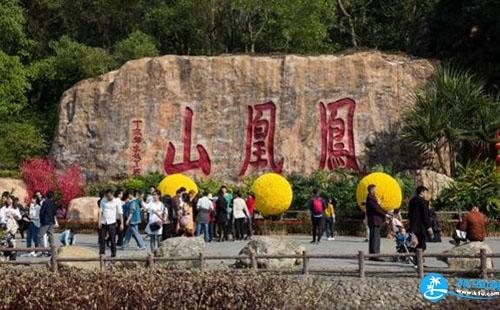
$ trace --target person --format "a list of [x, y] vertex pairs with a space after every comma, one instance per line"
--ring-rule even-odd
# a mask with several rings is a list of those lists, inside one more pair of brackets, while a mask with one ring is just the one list
[[[29, 211], [28, 215], [30, 220], [27, 233], [27, 246], [29, 249], [33, 245], [35, 247], [39, 247], [38, 239], [37, 237], [40, 226], [40, 216], [41, 200], [39, 196], [38, 196], [36, 192], [33, 196], [31, 203], [29, 207]], [[35, 255], [35, 252], [31, 252], [30, 255], [33, 256]]]
[[19, 210], [21, 215], [21, 218], [17, 221], [18, 223], [18, 230], [22, 240], [23, 238], [24, 240], [24, 234], [25, 230], [27, 232], [30, 220], [29, 219], [29, 206], [24, 206], [19, 202], [19, 198], [14, 196], [12, 198], [13, 202], [13, 206]]
[[223, 191], [221, 189], [218, 194], [216, 202], [216, 208], [215, 213], [217, 229], [218, 239], [219, 242], [223, 241], [228, 239], [226, 226], [227, 218], [227, 201], [225, 200]]
[[431, 227], [433, 232], [434, 238], [429, 239], [429, 242], [441, 242], [441, 227], [439, 223], [437, 215], [434, 208], [430, 205], [429, 206], [429, 215], [431, 223]]
[[203, 191], [200, 199], [198, 199], [196, 207], [197, 212], [196, 219], [196, 236], [200, 236], [202, 231], [203, 231], [205, 243], [210, 241], [209, 224], [209, 216], [212, 206], [212, 202], [208, 196], [207, 192]]
[[161, 195], [160, 191], [156, 190], [153, 194], [151, 202], [146, 203], [146, 210], [149, 215], [149, 219], [148, 224], [146, 227], [146, 233], [148, 234], [150, 241], [150, 249], [153, 254], [156, 248], [158, 248], [160, 245], [163, 227], [163, 223], [166, 218], [165, 206], [163, 204], [160, 199]]
[[235, 230], [235, 235], [234, 239], [238, 240], [242, 240], [244, 236], [245, 226], [245, 221], [248, 217], [249, 212], [246, 203], [244, 199], [242, 199], [239, 192], [236, 192], [234, 196], [233, 205], [233, 215], [232, 217], [234, 222]]
[[[9, 193], [9, 195], [2, 198], [3, 205], [0, 209], [0, 226], [5, 228], [6, 238], [7, 247], [12, 248], [16, 248], [15, 236], [17, 232], [18, 228], [18, 220], [21, 219], [21, 215], [19, 209], [14, 206], [12, 198]], [[2, 254], [12, 260], [16, 260], [16, 252], [7, 252], [7, 251]]]
[[61, 234], [59, 238], [60, 240], [61, 246], [65, 246], [74, 245], [76, 242], [76, 238], [74, 233], [70, 228], [66, 228]]
[[[480, 212], [478, 206], [473, 204], [468, 204], [467, 207], [468, 213], [462, 216], [462, 218], [458, 225], [458, 230], [465, 232], [465, 239], [471, 241], [484, 241], [486, 237], [487, 218], [484, 214]], [[460, 244], [461, 239], [454, 233], [453, 238], [454, 239], [449, 242], [457, 246]]]
[[53, 231], [54, 227], [59, 227], [58, 222], [56, 216], [57, 211], [57, 207], [54, 201], [53, 202], [53, 197], [54, 193], [52, 191], [48, 191], [42, 204], [40, 210], [40, 228], [38, 232], [38, 244], [41, 244], [42, 237], [43, 239], [46, 233], [47, 235], [49, 244], [51, 247], [55, 245], [53, 235]]
[[[141, 222], [141, 203], [139, 199], [140, 196], [137, 190], [132, 190], [127, 193], [128, 199], [126, 203], [127, 206], [124, 209], [124, 218], [127, 228], [122, 246], [123, 251], [129, 246], [130, 241], [133, 235], [136, 242], [138, 250], [144, 250], [146, 249], [144, 241], [139, 231], [139, 225]], [[126, 209], [128, 213], [125, 213]]]
[[114, 194], [114, 198], [115, 202], [120, 209], [120, 213], [118, 214], [117, 215], [117, 224], [116, 226], [117, 230], [117, 234], [116, 232], [117, 238], [116, 245], [121, 247], [123, 244], [123, 240], [125, 233], [125, 224], [123, 220], [125, 218], [123, 210], [124, 200], [128, 197], [124, 197], [124, 192], [121, 190], [116, 190]]
[[111, 190], [107, 190], [103, 199], [101, 199], [100, 209], [98, 213], [98, 221], [100, 248], [100, 254], [104, 255], [106, 246], [106, 237], [108, 235], [111, 249], [111, 257], [116, 257], [116, 246], [117, 218], [120, 218], [123, 226], [123, 215], [122, 210], [119, 204], [115, 198]]
[[176, 192], [175, 196], [172, 200], [172, 204], [174, 220], [175, 231], [175, 235], [178, 235], [180, 227], [180, 223], [179, 223], [182, 207], [184, 203], [183, 199], [183, 195], [186, 191], [185, 187], [180, 187]]
[[174, 213], [172, 205], [172, 199], [169, 195], [165, 195], [161, 197], [161, 200], [165, 207], [166, 217], [166, 219], [163, 224], [162, 238], [162, 241], [172, 237], [175, 235], [175, 220]]
[[[365, 203], [366, 209], [366, 213], [368, 222], [369, 230], [369, 254], [376, 254], [380, 253], [380, 230], [382, 225], [385, 221], [385, 217], [387, 216], [387, 212], [381, 208], [376, 196], [376, 187], [373, 183], [368, 186], [368, 195]], [[370, 260], [381, 261], [381, 258], [370, 258]]]
[[328, 202], [324, 212], [325, 225], [325, 229], [327, 240], [330, 241], [335, 240], [334, 235], [334, 230], [335, 214], [334, 207], [332, 199], [328, 199]]
[[215, 200], [210, 192], [207, 197], [208, 197], [211, 203], [211, 205], [209, 213], [209, 242], [210, 242], [217, 237], [216, 232], [216, 215], [215, 211], [216, 207], [216, 198]]
[[253, 226], [252, 228], [254, 215], [255, 205], [255, 197], [254, 195], [251, 191], [246, 198], [246, 203], [248, 211], [247, 230], [247, 238], [251, 238], [253, 234]]
[[231, 192], [229, 191], [225, 185], [224, 184], [221, 188], [224, 195], [224, 199], [226, 200], [227, 218], [226, 225], [226, 233], [229, 237], [230, 234], [234, 242], [235, 236], [234, 225], [232, 215], [233, 217], [232, 207], [233, 209], [233, 196]]
[[424, 252], [426, 249], [427, 233], [433, 238], [433, 233], [431, 225], [431, 221], [429, 216], [428, 199], [428, 189], [424, 186], [418, 186], [416, 190], [416, 195], [410, 199], [408, 212], [409, 232], [410, 233], [414, 234], [417, 239], [418, 243], [416, 247], [422, 249]]
[[194, 234], [194, 222], [192, 212], [193, 209], [191, 205], [191, 199], [188, 193], [184, 193], [182, 197], [183, 199], [183, 203], [180, 211], [179, 218], [179, 232], [181, 236], [185, 236], [192, 237]]
[[320, 195], [320, 191], [318, 188], [315, 195], [311, 200], [309, 204], [309, 208], [311, 213], [312, 231], [312, 235], [313, 239], [310, 243], [320, 243], [324, 222], [323, 214], [326, 207], [325, 201]]

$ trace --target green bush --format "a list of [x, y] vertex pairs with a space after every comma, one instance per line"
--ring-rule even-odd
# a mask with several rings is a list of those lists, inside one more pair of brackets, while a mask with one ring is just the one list
[[159, 52], [156, 46], [157, 44], [155, 38], [148, 35], [140, 31], [134, 31], [125, 39], [117, 43], [114, 47], [114, 51], [113, 55], [118, 63], [120, 64], [124, 63], [129, 60], [134, 59], [145, 57], [149, 57], [158, 56]]
[[454, 182], [447, 188], [441, 191], [436, 203], [436, 209], [441, 210], [449, 210], [462, 211], [466, 210], [466, 205], [470, 203], [477, 204], [481, 210], [491, 217], [496, 218], [500, 212], [500, 173], [495, 173], [495, 163], [492, 161], [476, 161], [463, 166], [459, 165], [457, 171], [457, 175]]
[[0, 152], [0, 168], [3, 169], [13, 170], [18, 168], [19, 163], [24, 160], [42, 155], [46, 149], [43, 136], [39, 130], [36, 127], [29, 123], [16, 122], [12, 121], [7, 121], [5, 122], [0, 122], [0, 148], [3, 152]]

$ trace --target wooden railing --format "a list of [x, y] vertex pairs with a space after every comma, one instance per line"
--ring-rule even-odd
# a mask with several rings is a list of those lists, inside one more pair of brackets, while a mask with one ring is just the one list
[[[395, 253], [367, 254], [363, 251], [359, 251], [358, 254], [310, 254], [305, 251], [301, 254], [289, 255], [254, 255], [253, 253], [247, 256], [239, 255], [226, 255], [206, 256], [202, 253], [194, 257], [156, 257], [150, 252], [147, 257], [107, 257], [102, 255], [94, 257], [88, 257], [84, 258], [76, 257], [58, 257], [57, 247], [52, 247], [48, 248], [0, 248], [0, 252], [39, 252], [50, 253], [50, 269], [54, 272], [58, 272], [59, 263], [70, 262], [99, 262], [101, 271], [105, 269], [106, 262], [143, 262], [149, 268], [154, 268], [155, 262], [178, 261], [198, 261], [200, 270], [203, 271], [205, 266], [205, 262], [209, 260], [235, 260], [248, 259], [250, 262], [250, 269], [258, 271], [258, 259], [302, 259], [302, 275], [310, 275], [310, 259], [350, 259], [358, 261], [358, 268], [347, 271], [345, 269], [329, 270], [330, 272], [349, 273], [356, 272], [360, 278], [364, 278], [367, 272], [365, 264], [366, 259], [375, 258], [404, 258], [413, 257], [416, 261], [416, 269], [419, 279], [424, 276], [424, 257], [443, 258], [480, 258], [480, 268], [471, 270], [454, 270], [445, 268], [425, 267], [433, 272], [448, 273], [479, 272], [480, 276], [484, 279], [488, 278], [488, 272], [492, 273], [500, 270], [490, 269], [487, 268], [487, 258], [500, 258], [500, 253], [488, 253], [482, 248], [479, 254], [471, 255], [462, 254], [424, 253], [420, 248], [414, 253]], [[0, 261], [0, 264], [19, 265], [34, 265], [47, 264], [47, 261], [40, 260], [36, 261]], [[395, 271], [387, 269], [379, 272], [390, 273]]]

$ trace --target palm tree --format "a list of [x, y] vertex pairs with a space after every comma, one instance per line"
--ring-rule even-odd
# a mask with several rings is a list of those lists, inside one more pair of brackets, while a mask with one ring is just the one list
[[470, 72], [447, 65], [441, 65], [425, 87], [414, 93], [415, 105], [405, 112], [403, 118], [403, 137], [419, 150], [436, 158], [441, 172], [449, 176], [454, 175], [457, 159], [461, 162], [479, 158], [488, 158], [491, 154], [496, 129], [500, 128], [500, 104], [498, 99], [488, 94], [485, 89], [485, 83]]

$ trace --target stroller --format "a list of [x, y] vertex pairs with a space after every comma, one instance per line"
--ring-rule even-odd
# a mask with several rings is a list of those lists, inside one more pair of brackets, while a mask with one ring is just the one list
[[[397, 229], [395, 237], [396, 247], [396, 253], [411, 253], [415, 252], [415, 247], [413, 244], [414, 239], [414, 235], [405, 233], [401, 226], [397, 226]], [[398, 262], [400, 261], [405, 262], [409, 264], [415, 264], [415, 260], [414, 257], [409, 256], [407, 257], [394, 257], [394, 262]]]

